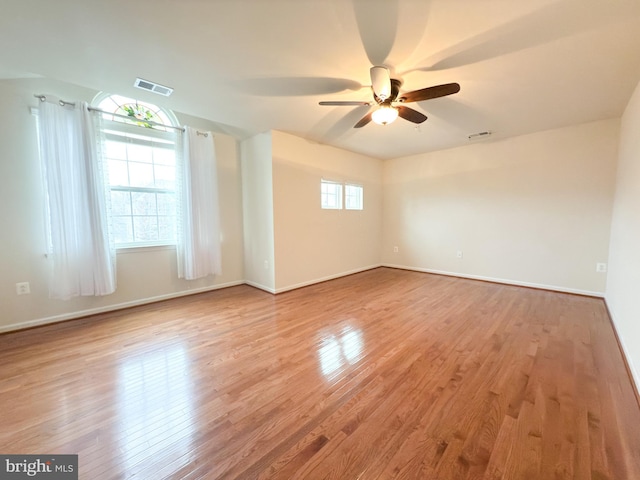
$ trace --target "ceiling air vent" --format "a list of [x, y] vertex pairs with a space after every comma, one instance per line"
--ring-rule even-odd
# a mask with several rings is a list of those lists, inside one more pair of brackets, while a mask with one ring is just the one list
[[470, 140], [474, 140], [479, 138], [486, 137], [490, 136], [492, 133], [492, 131], [483, 131], [481, 132], [475, 133], [468, 135], [468, 139]]
[[152, 82], [140, 78], [136, 78], [134, 85], [135, 87], [165, 96], [168, 96], [172, 94], [173, 90], [172, 88], [168, 87]]

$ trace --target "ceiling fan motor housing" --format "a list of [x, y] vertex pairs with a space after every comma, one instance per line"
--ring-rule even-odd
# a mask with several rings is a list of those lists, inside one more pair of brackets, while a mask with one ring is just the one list
[[398, 101], [399, 90], [402, 83], [400, 80], [394, 79], [390, 79], [390, 95], [386, 98], [380, 98], [374, 91], [374, 98], [379, 105], [391, 105], [392, 102]]
[[374, 94], [383, 101], [390, 97], [392, 92], [389, 71], [386, 67], [380, 66], [373, 66], [370, 70], [370, 75]]

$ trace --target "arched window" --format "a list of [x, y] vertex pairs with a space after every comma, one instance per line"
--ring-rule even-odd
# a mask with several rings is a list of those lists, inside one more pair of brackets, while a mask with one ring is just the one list
[[170, 126], [178, 126], [176, 116], [171, 112], [149, 103], [117, 95], [99, 94], [91, 104], [104, 112], [102, 126], [104, 141], [104, 155], [108, 168], [113, 238], [117, 247], [126, 247], [175, 244], [176, 234], [176, 148], [178, 131]]
[[[103, 111], [115, 114], [121, 116], [109, 115], [105, 114], [103, 117], [114, 122], [127, 123], [163, 131], [170, 131], [171, 129], [160, 125], [174, 126], [178, 126], [178, 122], [173, 112], [143, 101], [133, 99], [118, 95], [111, 95], [102, 93], [97, 95], [92, 104], [97, 108]], [[122, 116], [128, 117], [131, 119], [122, 118]]]

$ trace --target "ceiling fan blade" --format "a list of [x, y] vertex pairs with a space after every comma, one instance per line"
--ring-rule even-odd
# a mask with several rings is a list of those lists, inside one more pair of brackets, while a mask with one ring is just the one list
[[363, 85], [353, 80], [340, 78], [328, 77], [298, 77], [294, 76], [280, 77], [263, 77], [258, 76], [241, 79], [235, 79], [229, 86], [244, 93], [248, 93], [252, 95], [272, 97], [308, 96], [325, 95], [349, 91], [356, 92], [363, 88]]
[[442, 97], [457, 93], [460, 91], [460, 85], [457, 83], [448, 83], [450, 84], [445, 84], [426, 88], [409, 92], [402, 93], [398, 99], [398, 101], [406, 103], [415, 102]]
[[391, 82], [389, 70], [385, 67], [381, 66], [374, 66], [370, 68], [370, 73], [372, 88], [375, 96], [383, 101], [387, 99], [391, 96]]
[[419, 124], [425, 121], [428, 117], [421, 113], [415, 110], [405, 106], [398, 106], [394, 108], [398, 109], [398, 116], [404, 119], [414, 123]]
[[355, 124], [353, 128], [360, 128], [371, 122], [372, 118], [372, 112], [370, 112], [361, 119]]
[[318, 104], [324, 106], [370, 106], [371, 104], [370, 102], [358, 101], [322, 101]]

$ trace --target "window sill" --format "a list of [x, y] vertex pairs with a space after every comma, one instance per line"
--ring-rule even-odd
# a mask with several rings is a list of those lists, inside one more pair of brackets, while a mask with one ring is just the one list
[[171, 250], [176, 250], [176, 244], [155, 244], [153, 245], [140, 245], [122, 246], [116, 247], [116, 252], [118, 255], [123, 254], [158, 251]]

